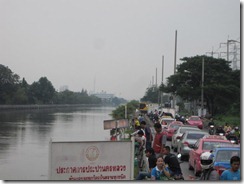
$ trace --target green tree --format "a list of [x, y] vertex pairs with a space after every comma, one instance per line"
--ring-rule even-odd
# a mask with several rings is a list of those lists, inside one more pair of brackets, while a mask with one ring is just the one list
[[135, 112], [136, 108], [137, 110], [139, 106], [139, 102], [135, 100], [133, 100], [127, 103], [128, 104], [118, 106], [115, 110], [112, 111], [112, 114], [111, 114], [114, 119], [124, 119], [125, 117], [125, 105], [127, 109], [127, 118], [131, 116]]
[[13, 98], [13, 104], [27, 104], [29, 103], [28, 94], [29, 86], [24, 77], [21, 82], [19, 84], [17, 88], [17, 89], [13, 95], [12, 100]]
[[18, 75], [13, 73], [9, 68], [1, 64], [0, 65], [0, 104], [12, 104], [13, 102], [12, 96], [13, 96], [18, 87], [19, 81], [19, 77]]
[[158, 103], [159, 95], [159, 88], [154, 86], [155, 87], [151, 87], [147, 88], [145, 95], [140, 99], [142, 101], [154, 103]]
[[173, 93], [181, 97], [182, 99], [192, 101], [196, 100], [199, 101], [201, 97], [202, 68], [202, 62], [204, 57], [204, 100], [206, 104], [207, 109], [212, 115], [221, 113], [225, 113], [231, 108], [233, 103], [239, 104], [238, 103], [240, 100], [240, 70], [233, 71], [230, 67], [230, 62], [223, 59], [216, 59], [211, 57], [201, 56], [189, 57], [191, 58], [186, 57], [182, 59], [183, 63], [177, 66], [177, 72], [173, 75], [167, 78], [167, 85], [161, 85], [160, 90], [167, 93]]
[[53, 103], [53, 98], [55, 94], [55, 90], [51, 82], [45, 77], [41, 77], [38, 82], [34, 82], [30, 87], [29, 96], [31, 99], [32, 103], [44, 104], [48, 104]]

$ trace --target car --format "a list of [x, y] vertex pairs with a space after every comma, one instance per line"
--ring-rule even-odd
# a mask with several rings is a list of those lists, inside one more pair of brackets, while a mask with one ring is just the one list
[[186, 158], [187, 161], [189, 158], [189, 152], [191, 149], [190, 147], [195, 144], [197, 140], [207, 135], [209, 135], [209, 133], [202, 131], [198, 131], [190, 130], [192, 131], [187, 131], [184, 133], [183, 134], [179, 142], [178, 141], [177, 151], [181, 156], [181, 160], [184, 160]]
[[176, 153], [178, 144], [177, 142], [178, 142], [185, 131], [195, 130], [198, 131], [202, 131], [197, 127], [188, 125], [184, 125], [180, 127], [179, 127], [177, 131], [175, 131], [172, 137], [171, 144], [171, 149], [175, 151]]
[[165, 129], [167, 136], [167, 140], [171, 140], [174, 133], [179, 127], [184, 125], [182, 122], [178, 121], [174, 121], [169, 124], [168, 125], [166, 131]]
[[162, 116], [159, 121], [160, 121], [160, 125], [161, 124], [163, 129], [166, 128], [167, 128], [168, 124], [169, 124], [174, 121], [175, 121], [175, 119], [169, 116]]
[[199, 116], [190, 116], [187, 120], [187, 124], [189, 125], [196, 126], [200, 129], [203, 129], [203, 122]]
[[230, 158], [233, 156], [239, 156], [240, 158], [240, 146], [234, 145], [233, 146], [227, 147], [222, 147], [216, 148], [213, 150], [214, 160], [214, 164], [213, 166], [219, 174], [220, 175], [221, 175], [223, 171], [230, 168], [231, 167], [230, 162]]
[[203, 136], [205, 137], [199, 139], [193, 146], [189, 146], [192, 148], [189, 153], [189, 163], [188, 161], [189, 166], [189, 170], [194, 170], [194, 172], [195, 176], [199, 176], [201, 173], [202, 169], [200, 163], [200, 155], [204, 152], [210, 151], [217, 147], [221, 147], [233, 145], [232, 143], [223, 136], [215, 135], [211, 135], [207, 136]]

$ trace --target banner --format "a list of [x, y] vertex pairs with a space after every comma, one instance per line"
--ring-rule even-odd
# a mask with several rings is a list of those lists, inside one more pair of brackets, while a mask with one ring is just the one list
[[122, 128], [125, 128], [129, 126], [128, 120], [126, 119], [121, 119], [117, 120], [104, 120], [104, 127], [105, 131], [107, 129]]

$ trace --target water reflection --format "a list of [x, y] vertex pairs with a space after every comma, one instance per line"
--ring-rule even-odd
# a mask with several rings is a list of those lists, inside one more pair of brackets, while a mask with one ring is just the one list
[[50, 139], [57, 140], [84, 140], [82, 141], [91, 140], [109, 140], [109, 130], [103, 130], [103, 120], [112, 119], [109, 115], [114, 108], [110, 108], [101, 107], [97, 108], [88, 108], [60, 109], [17, 111], [12, 111], [0, 112], [0, 179], [5, 180], [48, 180], [48, 157], [49, 143]]

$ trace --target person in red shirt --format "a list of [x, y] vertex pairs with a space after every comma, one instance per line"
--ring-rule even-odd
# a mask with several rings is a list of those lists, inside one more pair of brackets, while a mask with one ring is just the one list
[[163, 148], [164, 148], [166, 144], [167, 138], [165, 131], [162, 130], [162, 127], [160, 123], [155, 123], [154, 126], [154, 128], [156, 132], [153, 143], [153, 147], [156, 157], [157, 157], [161, 154], [163, 153]]

